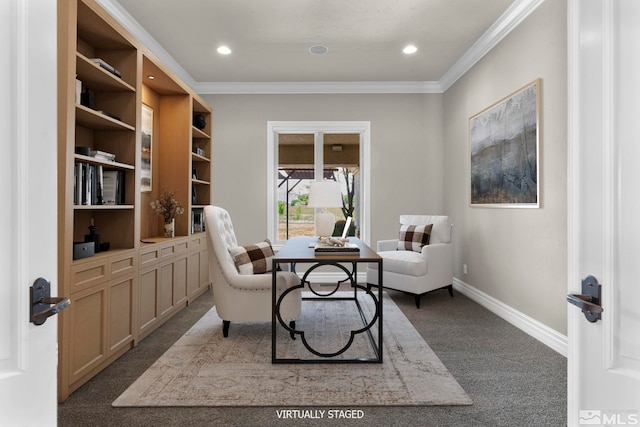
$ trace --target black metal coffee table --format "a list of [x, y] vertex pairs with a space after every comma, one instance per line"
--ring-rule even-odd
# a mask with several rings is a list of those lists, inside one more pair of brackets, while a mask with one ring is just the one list
[[[317, 238], [309, 237], [297, 237], [288, 240], [273, 258], [272, 281], [272, 363], [382, 363], [383, 359], [382, 345], [383, 323], [382, 297], [383, 293], [382, 278], [382, 257], [357, 238], [350, 238], [350, 243], [355, 243], [359, 248], [359, 252], [353, 253], [341, 253], [317, 255], [314, 250], [313, 245]], [[303, 301], [313, 300], [329, 303], [337, 301], [353, 301], [357, 307], [363, 324], [362, 328], [351, 331], [350, 338], [344, 347], [336, 352], [326, 353], [314, 349], [309, 343], [305, 335], [305, 331], [297, 329], [283, 320], [280, 314], [280, 305], [285, 296], [296, 289], [304, 288], [305, 283], [309, 283], [309, 290], [315, 295], [311, 297], [302, 297]], [[277, 356], [277, 330], [280, 325], [294, 336], [299, 336], [306, 349], [317, 357], [303, 358], [281, 358]], [[318, 292], [307, 280], [309, 274], [318, 268], [326, 265], [341, 269], [346, 275], [346, 279], [337, 283], [335, 289], [329, 293]], [[276, 283], [276, 273], [280, 264], [289, 264], [294, 272], [298, 263], [310, 263], [311, 267], [306, 270], [299, 285], [287, 289], [278, 297]], [[379, 276], [377, 294], [366, 287], [357, 284], [357, 267], [359, 263], [377, 263]], [[374, 353], [375, 357], [340, 357], [352, 344], [355, 336], [362, 333], [366, 333]], [[369, 320], [362, 308], [358, 299], [358, 291], [367, 293], [374, 300], [375, 310], [373, 316]], [[346, 281], [350, 282], [353, 295], [348, 297], [336, 296], [341, 283]], [[372, 336], [372, 328], [377, 327], [377, 337]]]

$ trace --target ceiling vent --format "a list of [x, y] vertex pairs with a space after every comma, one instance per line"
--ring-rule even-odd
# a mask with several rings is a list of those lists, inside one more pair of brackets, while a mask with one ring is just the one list
[[328, 52], [328, 48], [326, 46], [322, 45], [314, 45], [309, 48], [309, 52], [313, 54], [320, 55], [325, 54]]

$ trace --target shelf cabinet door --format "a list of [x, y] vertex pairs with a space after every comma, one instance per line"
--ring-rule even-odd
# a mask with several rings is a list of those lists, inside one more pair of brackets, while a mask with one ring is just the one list
[[173, 301], [173, 306], [177, 307], [182, 304], [186, 303], [187, 297], [188, 271], [188, 256], [186, 256], [179, 258], [174, 261]]
[[138, 330], [139, 336], [146, 334], [149, 330], [153, 329], [154, 325], [158, 320], [158, 314], [156, 301], [158, 294], [158, 267], [141, 272], [138, 285], [139, 290], [138, 301]]
[[188, 270], [188, 287], [187, 291], [188, 293], [189, 299], [196, 298], [199, 288], [201, 263], [200, 265], [200, 252], [196, 252], [189, 255]]
[[70, 317], [71, 368], [69, 372], [69, 383], [71, 384], [80, 379], [98, 365], [107, 357], [106, 338], [106, 330], [107, 290], [106, 284], [72, 296], [72, 302], [68, 308]]
[[188, 270], [188, 291], [189, 299], [192, 300], [198, 297], [204, 289], [208, 287], [210, 283], [209, 276], [209, 271], [206, 233], [198, 233], [192, 237], [191, 244], [191, 251], [189, 257]]
[[72, 296], [72, 303], [69, 307], [71, 354], [70, 384], [76, 382], [96, 368], [106, 359], [114, 353], [131, 344], [133, 340], [133, 294], [135, 287], [135, 275], [128, 275], [101, 284], [85, 291], [77, 293]]
[[173, 294], [174, 272], [174, 266], [173, 262], [169, 262], [169, 263], [162, 265], [159, 270], [158, 285], [157, 308], [160, 317], [166, 316], [173, 309]]
[[74, 263], [71, 268], [71, 287], [70, 292], [71, 294], [92, 288], [97, 285], [106, 280], [108, 276], [108, 260], [105, 258], [98, 258], [96, 259], [89, 259]]
[[133, 341], [134, 323], [133, 318], [134, 314], [133, 307], [135, 283], [135, 277], [134, 275], [112, 280], [109, 284], [109, 339], [108, 341], [110, 353], [113, 353]]

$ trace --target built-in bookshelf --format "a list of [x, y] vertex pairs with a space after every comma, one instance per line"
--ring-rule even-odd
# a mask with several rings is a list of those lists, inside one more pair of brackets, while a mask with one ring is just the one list
[[[59, 397], [61, 401], [202, 293], [209, 287], [205, 233], [194, 233], [193, 214], [211, 201], [211, 108], [100, 6], [96, 0], [58, 0], [58, 113], [58, 146], [59, 293], [71, 298], [71, 305], [59, 316]], [[186, 213], [176, 218], [176, 238], [163, 238], [163, 221], [149, 206], [158, 197], [162, 189], [174, 190]], [[153, 126], [148, 185], [142, 186], [142, 108], [153, 110]], [[194, 111], [206, 117], [207, 125], [201, 130], [193, 126]], [[199, 155], [191, 152], [195, 141], [204, 149]], [[197, 193], [198, 206], [192, 201], [194, 185]]]
[[[137, 67], [138, 50], [132, 39], [109, 24], [100, 14], [83, 2], [77, 2], [76, 39], [68, 44], [69, 54], [66, 62], [69, 69], [75, 71], [69, 84], [73, 89], [73, 111], [69, 113], [69, 118], [75, 117], [75, 127], [69, 130], [70, 138], [73, 133], [73, 189], [73, 242], [83, 242], [89, 226], [93, 224], [101, 235], [102, 243], [108, 243], [111, 249], [132, 249], [136, 245], [132, 226], [129, 233], [125, 235], [117, 225], [135, 221], [135, 197], [136, 135], [137, 112], [136, 107], [138, 78]], [[100, 201], [104, 174], [107, 170], [110, 176], [112, 171], [118, 178], [119, 203], [105, 204]], [[100, 151], [113, 155], [114, 161], [109, 163], [89, 154]], [[104, 66], [110, 67], [118, 72], [107, 71]], [[114, 222], [109, 219], [113, 216], [119, 219]], [[73, 253], [73, 245], [66, 250]], [[72, 212], [64, 212], [70, 217]]]
[[194, 96], [192, 105], [193, 119], [191, 130], [191, 221], [190, 225], [192, 234], [204, 231], [203, 208], [210, 203], [211, 191], [211, 111], [202, 100]]

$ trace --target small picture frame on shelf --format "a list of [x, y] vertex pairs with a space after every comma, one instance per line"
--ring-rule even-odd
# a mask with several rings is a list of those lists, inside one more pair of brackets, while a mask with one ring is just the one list
[[203, 210], [201, 209], [196, 209], [192, 210], [192, 233], [197, 233], [205, 231], [203, 212]]
[[141, 192], [152, 192], [152, 170], [153, 126], [153, 109], [145, 104], [142, 104], [141, 131], [141, 181], [140, 186]]

